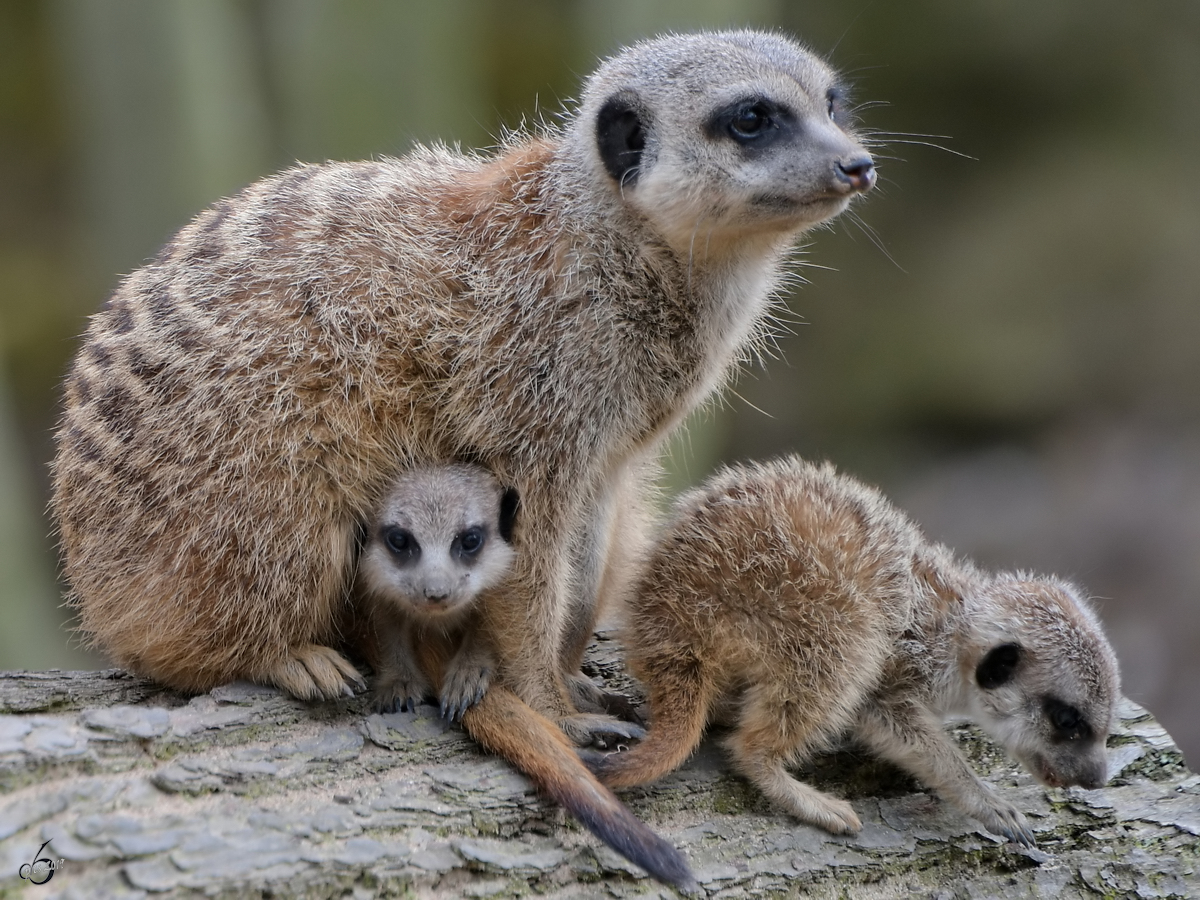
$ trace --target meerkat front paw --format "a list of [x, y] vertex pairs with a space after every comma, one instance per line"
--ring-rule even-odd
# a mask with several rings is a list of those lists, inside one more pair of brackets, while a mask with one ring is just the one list
[[1034, 834], [1025, 816], [1011, 803], [994, 796], [987, 798], [987, 805], [980, 809], [972, 811], [973, 816], [979, 820], [989, 832], [1005, 837], [1009, 840], [1031, 848], [1036, 846]]
[[489, 686], [494, 667], [490, 655], [482, 652], [460, 652], [451, 663], [446, 672], [440, 694], [440, 711], [442, 716], [452, 721], [460, 720], [464, 712], [481, 700]]
[[625, 743], [642, 739], [645, 735], [645, 730], [639, 725], [602, 714], [577, 714], [559, 718], [556, 723], [566, 736], [579, 747], [593, 747], [601, 750], [616, 749]]
[[340, 697], [354, 697], [354, 688], [365, 689], [367, 685], [361, 674], [339, 653], [327, 646], [310, 644], [291, 649], [289, 657], [279, 664], [261, 679], [280, 688], [297, 699], [308, 701], [331, 700]]
[[414, 711], [419, 703], [432, 694], [432, 687], [422, 673], [414, 667], [397, 661], [376, 675], [373, 693], [373, 703], [376, 710], [382, 713], [389, 713], [407, 710]]
[[802, 818], [834, 834], [856, 834], [862, 830], [862, 822], [849, 803], [821, 793], [819, 804], [815, 804]]

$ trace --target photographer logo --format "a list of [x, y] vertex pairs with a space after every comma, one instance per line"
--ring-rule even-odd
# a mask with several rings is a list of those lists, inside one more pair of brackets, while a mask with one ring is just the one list
[[33, 862], [23, 864], [19, 869], [19, 876], [23, 879], [39, 885], [47, 883], [53, 877], [54, 873], [64, 865], [66, 859], [60, 858], [56, 860], [41, 855], [50, 842], [48, 839], [38, 850], [35, 854]]

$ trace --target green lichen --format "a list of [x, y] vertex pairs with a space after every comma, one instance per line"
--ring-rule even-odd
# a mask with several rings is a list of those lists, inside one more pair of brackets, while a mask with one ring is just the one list
[[1182, 753], [1173, 747], [1165, 749], [1153, 749], [1124, 768], [1120, 775], [1112, 780], [1109, 784], [1116, 786], [1132, 784], [1139, 780], [1146, 780], [1160, 782], [1175, 779], [1188, 771]]
[[724, 777], [717, 779], [706, 800], [713, 811], [726, 815], [734, 815], [743, 814], [752, 810], [761, 796], [747, 783], [738, 779]]

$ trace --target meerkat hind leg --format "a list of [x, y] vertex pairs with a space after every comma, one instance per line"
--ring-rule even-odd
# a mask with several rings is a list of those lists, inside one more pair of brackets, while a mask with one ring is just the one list
[[837, 834], [854, 834], [862, 829], [861, 821], [848, 802], [826, 794], [797, 780], [786, 771], [785, 765], [788, 761], [805, 758], [808, 749], [825, 735], [825, 729], [818, 730], [817, 722], [805, 721], [796, 703], [775, 703], [763, 698], [749, 700], [741, 715], [739, 725], [725, 742], [736, 769], [760, 788], [767, 797], [801, 820]]
[[289, 656], [272, 670], [263, 675], [260, 680], [275, 685], [298, 699], [311, 701], [335, 699], [342, 696], [353, 697], [355, 688], [365, 689], [366, 684], [361, 674], [341, 654], [329, 647], [316, 644], [308, 644], [291, 648]]

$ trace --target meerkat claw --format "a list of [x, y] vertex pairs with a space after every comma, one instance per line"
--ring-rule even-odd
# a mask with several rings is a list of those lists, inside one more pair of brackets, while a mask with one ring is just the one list
[[578, 714], [558, 719], [558, 725], [565, 735], [580, 747], [593, 747], [600, 750], [608, 750], [624, 740], [641, 740], [645, 735], [645, 729], [635, 723], [623, 721], [604, 714]]

